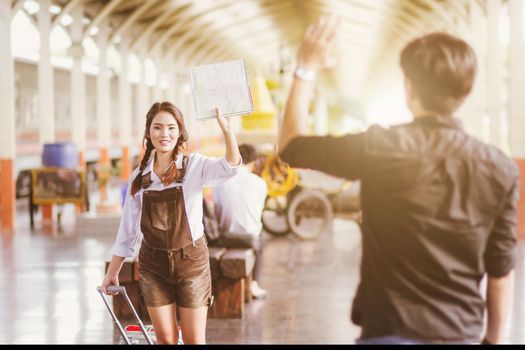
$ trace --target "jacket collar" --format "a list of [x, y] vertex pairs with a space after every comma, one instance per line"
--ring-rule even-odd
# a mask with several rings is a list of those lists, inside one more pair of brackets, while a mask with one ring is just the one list
[[463, 126], [462, 121], [457, 118], [453, 116], [441, 115], [426, 115], [424, 116], [420, 116], [415, 118], [412, 124], [417, 125], [425, 125], [437, 127], [441, 127], [458, 129], [463, 130]]

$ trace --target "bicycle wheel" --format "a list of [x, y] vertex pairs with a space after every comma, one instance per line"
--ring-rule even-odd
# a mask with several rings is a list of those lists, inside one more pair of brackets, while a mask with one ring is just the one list
[[330, 225], [333, 218], [333, 213], [331, 205], [326, 195], [320, 191], [314, 190], [303, 190], [293, 197], [288, 207], [287, 214], [287, 220], [292, 232], [302, 239], [307, 240], [312, 240], [317, 238]]
[[273, 197], [267, 196], [265, 203], [265, 207], [262, 214], [262, 223], [264, 230], [273, 235], [278, 236], [282, 236], [287, 234], [290, 230], [286, 217], [286, 196]]

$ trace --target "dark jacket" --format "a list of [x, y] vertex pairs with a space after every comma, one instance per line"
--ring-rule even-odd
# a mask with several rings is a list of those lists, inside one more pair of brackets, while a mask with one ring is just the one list
[[516, 241], [515, 234], [519, 173], [515, 163], [495, 147], [488, 145], [465, 133], [459, 120], [444, 116], [418, 117], [411, 123], [387, 129], [374, 126], [363, 133], [338, 137], [297, 137], [279, 155], [293, 167], [314, 169], [352, 180], [361, 179], [362, 227], [363, 252], [361, 270], [361, 281], [353, 303], [352, 320], [362, 326], [363, 338], [392, 334], [430, 342], [477, 342], [481, 336], [485, 303], [480, 293], [479, 284], [485, 274], [496, 277], [503, 276], [510, 272], [514, 266]]

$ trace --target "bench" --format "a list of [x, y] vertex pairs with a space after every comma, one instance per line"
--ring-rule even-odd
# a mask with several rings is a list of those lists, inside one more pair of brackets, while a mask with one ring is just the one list
[[[212, 282], [212, 293], [214, 297], [214, 301], [208, 312], [208, 318], [242, 318], [244, 311], [244, 302], [250, 302], [252, 298], [249, 287], [255, 262], [255, 255], [253, 249], [245, 248], [208, 247], [209, 251]], [[138, 282], [139, 278], [138, 261], [127, 257], [119, 274], [119, 283], [126, 288], [127, 293], [141, 319], [146, 323], [150, 322], [149, 315], [141, 297]], [[113, 296], [113, 309], [117, 317], [121, 320], [133, 320], [134, 318], [124, 298], [120, 296]], [[106, 272], [109, 265], [109, 260], [104, 267]]]
[[237, 248], [209, 247], [211, 275], [212, 275], [212, 293], [214, 296], [214, 301], [208, 312], [208, 317], [213, 318], [242, 318], [244, 311], [244, 306], [245, 302], [249, 302], [252, 298], [249, 287], [252, 276], [252, 272], [255, 262], [255, 254], [252, 248]]

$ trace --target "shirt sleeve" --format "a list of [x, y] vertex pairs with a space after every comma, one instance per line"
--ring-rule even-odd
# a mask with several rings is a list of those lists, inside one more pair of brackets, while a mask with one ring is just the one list
[[131, 187], [133, 180], [136, 176], [135, 171], [128, 184], [124, 205], [121, 218], [115, 243], [113, 247], [112, 254], [117, 256], [126, 257], [135, 257], [135, 248], [138, 240], [141, 239], [141, 234], [139, 226], [141, 211], [141, 196], [139, 196], [137, 192], [133, 198], [131, 195]]
[[484, 255], [484, 261], [486, 270], [488, 275], [496, 278], [505, 276], [513, 269], [515, 264], [516, 244], [516, 235], [517, 213], [516, 207], [519, 196], [519, 179], [516, 179], [504, 202], [502, 209], [497, 217], [492, 231], [489, 237]]
[[239, 165], [231, 166], [225, 157], [203, 157], [202, 176], [204, 186], [216, 186], [222, 183], [236, 175], [239, 168], [242, 164], [242, 160], [241, 158]]
[[354, 180], [361, 178], [363, 173], [363, 158], [365, 139], [365, 133], [359, 133], [357, 134], [349, 134], [340, 137], [326, 136], [303, 136], [294, 138], [280, 154], [280, 158], [292, 167], [318, 170], [334, 176]]

